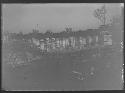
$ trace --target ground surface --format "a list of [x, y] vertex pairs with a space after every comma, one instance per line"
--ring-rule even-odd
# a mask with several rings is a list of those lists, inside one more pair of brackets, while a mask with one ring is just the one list
[[41, 59], [32, 61], [30, 64], [13, 68], [5, 62], [3, 61], [6, 59], [5, 55], [9, 53], [12, 49], [4, 46], [3, 51], [4, 51], [2, 56], [5, 56], [3, 57], [2, 68], [2, 85], [3, 89], [8, 90], [105, 90], [110, 89], [108, 90], [122, 89], [122, 84], [121, 73], [123, 61], [123, 56], [121, 52], [117, 51], [116, 51], [111, 55], [109, 56], [90, 59], [89, 56], [86, 60], [83, 55], [82, 57], [76, 56], [77, 57], [64, 56], [59, 58], [55, 57], [41, 57]]

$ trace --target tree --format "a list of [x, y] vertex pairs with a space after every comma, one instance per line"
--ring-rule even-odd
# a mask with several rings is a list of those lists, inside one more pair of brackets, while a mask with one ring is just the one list
[[103, 24], [104, 26], [106, 23], [106, 16], [105, 16], [107, 11], [106, 10], [105, 5], [104, 5], [100, 8], [95, 10], [94, 12], [94, 16], [100, 20]]
[[45, 33], [46, 38], [47, 37], [50, 37], [53, 33], [51, 30], [47, 30]]
[[17, 33], [13, 33], [13, 34], [15, 38], [15, 39], [20, 40], [22, 40], [24, 37], [23, 33], [21, 32]]
[[36, 34], [34, 33], [39, 33], [39, 30], [33, 29], [33, 31], [32, 33]]
[[51, 34], [53, 32], [51, 30], [47, 30], [46, 33]]
[[70, 28], [66, 27], [65, 30], [66, 28], [66, 32], [72, 32], [72, 28]]

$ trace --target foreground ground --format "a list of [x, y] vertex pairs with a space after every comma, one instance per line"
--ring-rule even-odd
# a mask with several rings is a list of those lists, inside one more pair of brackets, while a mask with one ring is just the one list
[[[8, 90], [103, 90], [107, 89], [112, 90], [122, 89], [122, 78], [121, 71], [122, 73], [123, 56], [121, 52], [116, 50], [115, 52], [114, 52], [110, 55], [91, 58], [88, 56], [79, 56], [79, 54], [78, 54], [73, 57], [69, 55], [65, 55], [58, 57], [57, 56], [53, 57], [44, 56], [40, 56], [40, 59], [32, 61], [27, 65], [19, 66], [14, 68], [3, 61], [2, 64], [2, 85], [3, 89]], [[9, 48], [6, 48], [4, 52], [4, 55], [8, 54]], [[3, 60], [6, 59], [5, 56]], [[86, 51], [85, 55], [88, 52]]]

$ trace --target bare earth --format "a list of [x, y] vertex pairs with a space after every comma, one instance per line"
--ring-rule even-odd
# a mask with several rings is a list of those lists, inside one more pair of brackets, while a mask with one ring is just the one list
[[[111, 55], [107, 57], [103, 57], [92, 59], [91, 59], [88, 57], [87, 61], [84, 57], [78, 58], [80, 57], [72, 58], [68, 57], [52, 58], [48, 58], [50, 57], [42, 58], [41, 56], [41, 59], [33, 61], [30, 64], [26, 65], [20, 66], [13, 68], [5, 62], [3, 61], [2, 64], [2, 86], [4, 90], [108, 90], [117, 90], [122, 89], [122, 78], [121, 73], [123, 61], [123, 58], [121, 52], [117, 51]], [[6, 53], [4, 50], [4, 56], [7, 52], [8, 53], [6, 49]], [[6, 58], [2, 59], [4, 60]]]

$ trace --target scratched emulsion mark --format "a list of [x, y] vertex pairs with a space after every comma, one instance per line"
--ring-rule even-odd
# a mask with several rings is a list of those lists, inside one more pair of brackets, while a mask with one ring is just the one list
[[83, 73], [77, 71], [72, 71], [74, 75], [75, 74], [73, 78], [79, 79], [80, 80], [84, 80], [85, 79]]
[[121, 75], [122, 80], [121, 78], [122, 88], [124, 88], [124, 63], [123, 66], [121, 73], [122, 77]]

